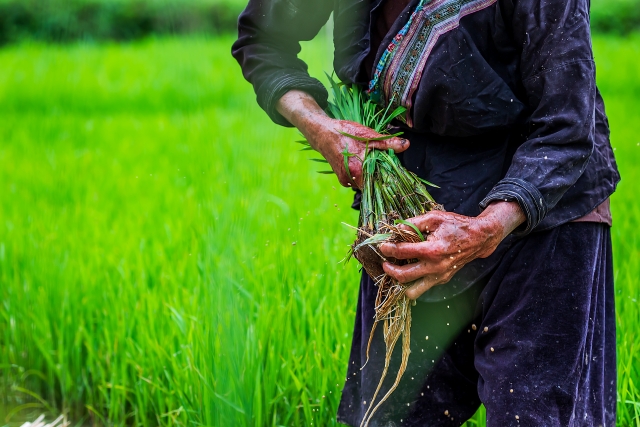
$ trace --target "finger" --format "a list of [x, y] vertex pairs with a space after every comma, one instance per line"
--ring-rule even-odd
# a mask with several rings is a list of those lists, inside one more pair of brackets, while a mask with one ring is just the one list
[[[345, 121], [341, 121], [341, 131], [347, 134], [356, 136], [360, 138], [367, 138], [374, 139], [383, 136], [371, 128], [355, 122]], [[349, 135], [343, 135], [347, 137]]]
[[431, 274], [436, 276], [445, 274], [444, 267], [440, 265], [426, 262], [419, 262], [400, 266], [386, 262], [383, 264], [383, 268], [386, 273], [400, 283], [409, 283], [427, 275]]
[[382, 150], [392, 149], [396, 152], [402, 152], [409, 148], [410, 144], [409, 140], [404, 138], [394, 137], [389, 139], [378, 141], [373, 141], [369, 142], [369, 147]]
[[405, 293], [408, 298], [412, 300], [416, 300], [418, 298], [427, 291], [433, 287], [441, 282], [441, 281], [437, 276], [433, 275], [429, 275], [416, 280], [411, 286], [406, 289]]
[[[401, 152], [406, 150], [410, 144], [407, 139], [398, 137], [392, 137], [392, 138], [376, 141], [360, 142], [367, 145], [371, 148], [385, 150], [390, 148], [397, 152]], [[374, 130], [370, 128], [355, 122], [346, 121], [342, 121], [342, 130], [348, 134], [352, 134], [361, 138], [369, 138], [374, 139], [384, 137], [384, 135], [378, 133]]]
[[349, 180], [348, 176], [348, 172], [344, 170], [344, 166], [337, 171], [334, 170], [341, 186], [346, 187], [352, 187], [351, 180]]
[[400, 259], [436, 259], [445, 255], [441, 243], [426, 241], [425, 242], [413, 243], [384, 243], [379, 246], [379, 249], [384, 256]]
[[[438, 228], [445, 220], [446, 212], [436, 211], [432, 211], [419, 216], [407, 219], [407, 221], [413, 223], [419, 230], [424, 231], [432, 232]], [[407, 227], [406, 225], [403, 227]]]
[[348, 163], [349, 165], [349, 169], [348, 173], [350, 174], [351, 178], [350, 182], [355, 185], [356, 188], [362, 188], [362, 164], [360, 160], [352, 157], [350, 158]]
[[363, 180], [361, 171], [357, 170], [351, 172], [351, 180], [348, 182], [351, 184], [350, 186], [358, 189], [362, 189], [363, 185]]

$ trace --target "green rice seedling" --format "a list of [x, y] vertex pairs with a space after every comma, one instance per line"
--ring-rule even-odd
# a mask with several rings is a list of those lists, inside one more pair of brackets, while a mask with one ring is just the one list
[[[377, 410], [397, 387], [406, 369], [409, 355], [411, 316], [410, 301], [405, 292], [407, 285], [399, 283], [383, 272], [381, 263], [386, 260], [376, 248], [383, 242], [422, 242], [424, 237], [418, 229], [405, 220], [435, 209], [442, 209], [428, 192], [424, 184], [433, 185], [403, 167], [394, 152], [367, 148], [362, 164], [363, 174], [362, 200], [356, 240], [348, 256], [353, 256], [359, 261], [370, 276], [375, 279], [378, 290], [376, 301], [375, 320], [368, 343], [369, 348], [379, 321], [383, 323], [385, 350], [385, 365], [377, 388], [371, 400], [371, 404], [362, 421], [362, 426], [367, 426]], [[328, 114], [336, 119], [353, 121], [364, 125], [384, 136], [368, 139], [339, 132], [353, 139], [366, 143], [376, 140], [383, 140], [397, 136], [402, 133], [389, 134], [388, 128], [392, 120], [406, 111], [401, 106], [393, 111], [382, 108], [370, 100], [367, 94], [357, 85], [352, 86], [339, 83], [329, 76], [333, 100], [328, 107]], [[402, 336], [402, 360], [393, 385], [375, 406], [374, 405], [388, 371], [392, 354], [396, 344]], [[348, 158], [355, 155], [344, 149], [345, 168], [348, 172]], [[400, 224], [409, 225], [409, 230], [402, 228]], [[399, 259], [389, 261], [398, 263]]]

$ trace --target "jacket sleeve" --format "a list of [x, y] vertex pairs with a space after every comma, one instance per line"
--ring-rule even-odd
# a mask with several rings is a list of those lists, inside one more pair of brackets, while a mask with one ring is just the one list
[[299, 42], [311, 40], [327, 21], [331, 13], [333, 1], [328, 0], [250, 0], [247, 7], [239, 17], [238, 26], [239, 37], [232, 47], [232, 54], [241, 66], [244, 77], [253, 85], [259, 104], [275, 123], [285, 126], [292, 125], [276, 111], [276, 103], [288, 91], [294, 89], [302, 90], [313, 96], [322, 108], [326, 108], [328, 95], [324, 86], [316, 79], [310, 77], [307, 71], [307, 65], [297, 56], [301, 49]]
[[527, 104], [530, 112], [526, 140], [516, 151], [505, 177], [490, 192], [480, 205], [483, 210], [490, 202], [501, 200], [517, 201], [525, 213], [528, 221], [516, 233], [525, 234], [533, 230], [582, 174], [594, 149], [595, 111], [596, 90], [594, 65], [589, 24], [589, 9], [588, 0], [515, 0], [512, 11], [512, 28], [514, 39], [522, 47], [519, 68]]

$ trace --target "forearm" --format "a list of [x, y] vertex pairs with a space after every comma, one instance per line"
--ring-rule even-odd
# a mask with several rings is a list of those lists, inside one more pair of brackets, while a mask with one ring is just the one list
[[307, 139], [315, 150], [322, 152], [325, 147], [322, 146], [323, 138], [316, 137], [331, 128], [328, 125], [332, 119], [323, 110], [312, 96], [305, 92], [298, 90], [291, 90], [282, 96], [276, 105], [277, 111], [300, 131]]

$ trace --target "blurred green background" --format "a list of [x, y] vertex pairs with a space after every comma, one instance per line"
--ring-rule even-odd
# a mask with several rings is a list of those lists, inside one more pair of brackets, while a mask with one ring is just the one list
[[[273, 125], [255, 103], [255, 96], [229, 53], [241, 0], [146, 1], [124, 0], [30, 1], [0, 0], [0, 225], [0, 425], [16, 425], [43, 412], [50, 418], [63, 412], [74, 425], [332, 426], [344, 378], [357, 296], [358, 265], [340, 263], [354, 234], [340, 222], [357, 223], [357, 213], [349, 208], [351, 192], [338, 186], [333, 177], [315, 174], [316, 167], [294, 142], [297, 132]], [[640, 44], [638, 0], [594, 1], [593, 6], [594, 47], [600, 85], [610, 118], [613, 144], [624, 180], [612, 200], [618, 331], [618, 426], [640, 426], [640, 341], [636, 337], [640, 326], [638, 278], [640, 274], [640, 207], [634, 186], [640, 179]], [[316, 40], [304, 44], [302, 54], [316, 77], [330, 70], [332, 46], [324, 30]], [[484, 425], [481, 410], [468, 426]]]
[[[0, 0], [0, 44], [9, 43], [28, 38], [50, 42], [78, 40], [129, 40], [156, 34], [219, 34], [234, 30], [238, 14], [246, 4], [246, 0]], [[640, 0], [593, 0], [592, 5], [592, 26], [595, 32], [626, 34], [640, 28]]]

